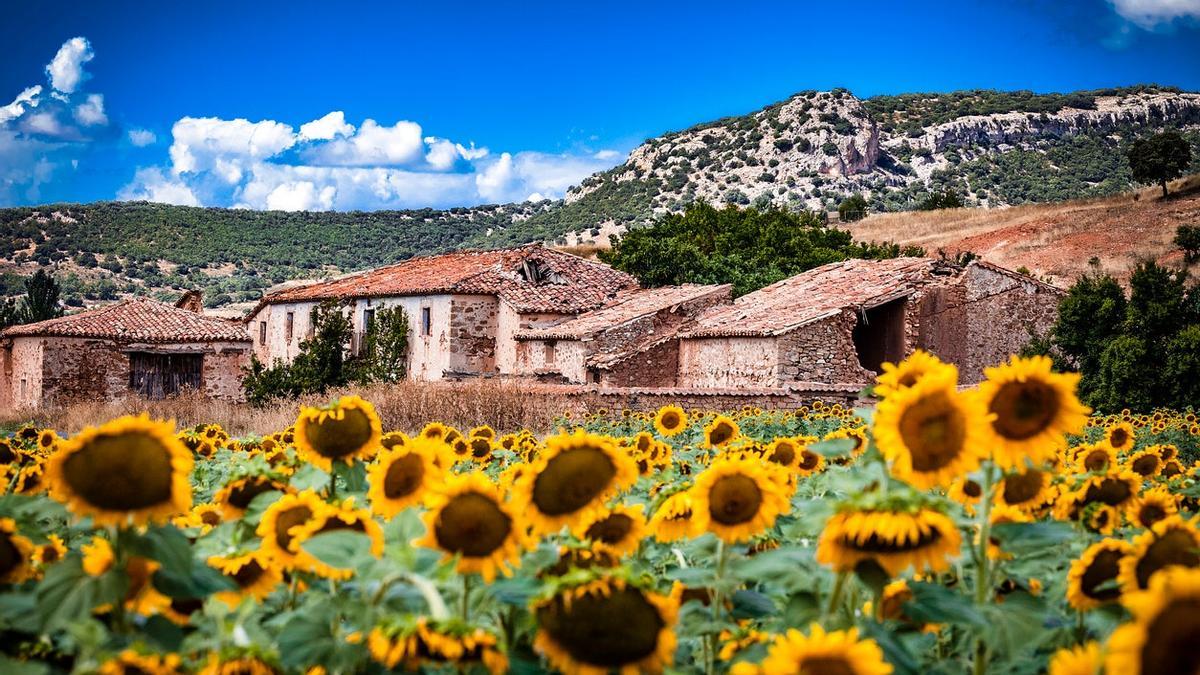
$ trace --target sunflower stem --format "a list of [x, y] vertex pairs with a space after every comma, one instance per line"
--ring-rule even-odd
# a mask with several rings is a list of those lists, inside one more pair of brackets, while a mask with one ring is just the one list
[[470, 608], [469, 599], [471, 588], [471, 581], [474, 574], [462, 574], [462, 588], [461, 609], [460, 614], [464, 623], [469, 623]]
[[[712, 617], [714, 624], [720, 621], [723, 608], [724, 577], [729, 549], [723, 539], [719, 539], [717, 547], [717, 564], [715, 581], [712, 596]], [[715, 657], [717, 653], [717, 644], [719, 637], [719, 633], [714, 631], [707, 638], [708, 644], [706, 650], [706, 673], [712, 674], [715, 670]]]
[[328, 490], [329, 494], [329, 500], [332, 501], [336, 498], [336, 486], [337, 482], [336, 467], [335, 463], [331, 463], [330, 477]]
[[833, 616], [839, 605], [844, 591], [846, 581], [849, 575], [847, 572], [839, 572], [836, 576], [834, 587], [824, 616], [822, 620], [823, 625], [829, 625], [829, 619]]
[[[993, 467], [989, 462], [985, 462], [983, 468], [982, 500], [978, 510], [979, 518], [979, 537], [978, 552], [976, 556], [976, 574], [975, 601], [977, 605], [984, 605], [989, 597], [991, 572], [988, 551], [990, 540], [990, 514], [993, 497]], [[984, 639], [981, 634], [977, 639], [974, 655], [974, 675], [981, 675], [986, 672], [987, 658], [987, 649]]]

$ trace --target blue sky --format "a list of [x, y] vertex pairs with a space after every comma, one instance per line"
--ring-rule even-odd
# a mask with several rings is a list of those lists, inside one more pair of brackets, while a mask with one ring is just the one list
[[777, 2], [439, 3], [218, 2], [3, 2], [0, 6], [0, 43], [6, 46], [0, 81], [0, 205], [141, 198], [185, 204], [317, 210], [439, 207], [557, 197], [587, 174], [616, 164], [644, 138], [722, 116], [748, 112], [804, 89], [848, 88], [859, 95], [983, 88], [1059, 91], [1154, 82], [1200, 91], [1200, 0], [1105, 0]]

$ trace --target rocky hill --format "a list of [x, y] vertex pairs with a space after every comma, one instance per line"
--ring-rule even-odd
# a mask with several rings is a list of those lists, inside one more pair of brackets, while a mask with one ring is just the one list
[[20, 291], [20, 277], [45, 264], [58, 266], [71, 302], [89, 304], [136, 292], [171, 297], [184, 288], [203, 287], [214, 306], [251, 302], [274, 283], [378, 265], [420, 254], [465, 247], [494, 247], [541, 240], [570, 244], [607, 240], [607, 236], [695, 201], [831, 211], [849, 194], [862, 194], [871, 213], [911, 211], [933, 192], [952, 191], [969, 206], [990, 207], [1103, 196], [1127, 191], [1132, 186], [1123, 151], [1131, 139], [1168, 127], [1182, 130], [1196, 146], [1194, 169], [1200, 173], [1200, 95], [1152, 85], [1062, 94], [980, 91], [857, 98], [850, 91], [804, 92], [750, 114], [722, 119], [648, 140], [632, 152], [624, 164], [585, 179], [561, 201], [455, 209], [334, 213], [288, 213], [114, 202], [0, 209], [0, 296]]

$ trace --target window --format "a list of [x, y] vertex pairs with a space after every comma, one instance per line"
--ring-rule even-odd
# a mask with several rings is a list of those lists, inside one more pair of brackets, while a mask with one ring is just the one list
[[266, 344], [267, 332], [267, 325], [266, 321], [261, 321], [259, 324], [259, 344]]
[[544, 346], [544, 361], [546, 365], [554, 365], [556, 358], [556, 342], [546, 342]]
[[427, 307], [421, 307], [421, 336], [431, 336], [431, 308]]
[[20, 393], [23, 400], [27, 393], [27, 378], [22, 378], [20, 382]]
[[364, 333], [370, 331], [375, 317], [375, 309], [368, 309], [364, 310], [363, 321], [363, 329]]
[[286, 312], [286, 339], [290, 341], [293, 339], [294, 331], [294, 312]]

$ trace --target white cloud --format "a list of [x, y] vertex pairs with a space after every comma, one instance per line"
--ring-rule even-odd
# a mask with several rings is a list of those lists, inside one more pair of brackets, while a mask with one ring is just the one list
[[36, 107], [39, 102], [39, 96], [42, 91], [42, 85], [35, 85], [26, 88], [15, 98], [13, 102], [0, 108], [0, 124], [19, 117], [24, 114], [27, 109]]
[[26, 132], [51, 136], [60, 136], [64, 134], [65, 130], [55, 115], [50, 112], [39, 112], [22, 118], [21, 122], [21, 126]]
[[309, 211], [318, 210], [325, 211], [330, 209], [337, 191], [335, 186], [329, 185], [319, 188], [309, 180], [278, 185], [267, 195], [266, 205], [269, 210], [300, 211]]
[[304, 157], [314, 164], [338, 166], [356, 166], [405, 165], [421, 159], [424, 153], [424, 145], [420, 126], [413, 122], [401, 121], [390, 127], [379, 125], [375, 120], [367, 119], [354, 135], [315, 146], [304, 151]]
[[622, 154], [614, 150], [608, 149], [597, 151], [594, 155], [596, 159], [605, 161], [618, 159], [622, 157]]
[[93, 59], [94, 55], [89, 41], [83, 37], [76, 37], [69, 40], [62, 45], [50, 64], [46, 65], [46, 71], [53, 89], [68, 94], [73, 93], [81, 82], [88, 77], [83, 68], [83, 64]]
[[75, 119], [81, 124], [85, 126], [91, 126], [104, 125], [109, 122], [104, 110], [103, 94], [89, 94], [84, 103], [79, 104], [75, 109], [74, 114]]
[[137, 147], [144, 147], [153, 144], [157, 142], [156, 134], [150, 130], [134, 128], [128, 131], [128, 137], [131, 143]]
[[118, 199], [125, 200], [139, 200], [189, 206], [199, 206], [200, 202], [192, 189], [181, 181], [165, 174], [161, 169], [152, 167], [138, 170], [132, 183], [121, 190], [118, 194]]
[[456, 144], [456, 148], [461, 156], [468, 161], [472, 161], [486, 157], [489, 153], [489, 151], [486, 147], [476, 148], [475, 143], [471, 142], [469, 147], [465, 147], [460, 144]]
[[448, 171], [456, 165], [461, 155], [453, 142], [435, 137], [426, 137], [424, 142], [430, 147], [426, 155], [426, 160], [431, 167], [439, 171]]
[[299, 131], [300, 139], [305, 141], [316, 140], [330, 140], [336, 137], [344, 137], [353, 134], [355, 130], [354, 126], [345, 122], [344, 114], [341, 110], [329, 113], [321, 118], [301, 125]]
[[1185, 19], [1200, 20], [1200, 0], [1110, 0], [1116, 12], [1129, 21], [1146, 30], [1151, 30], [1162, 24], [1168, 24], [1177, 19]]
[[223, 160], [222, 173], [227, 175], [231, 172], [229, 164], [240, 165], [245, 161], [265, 159], [276, 155], [296, 145], [297, 138], [290, 126], [269, 120], [253, 123], [245, 119], [224, 120], [216, 118], [197, 118], [185, 117], [176, 122], [172, 129], [173, 141], [169, 153], [172, 163], [172, 171], [176, 174], [206, 171], [215, 167], [218, 159]]

